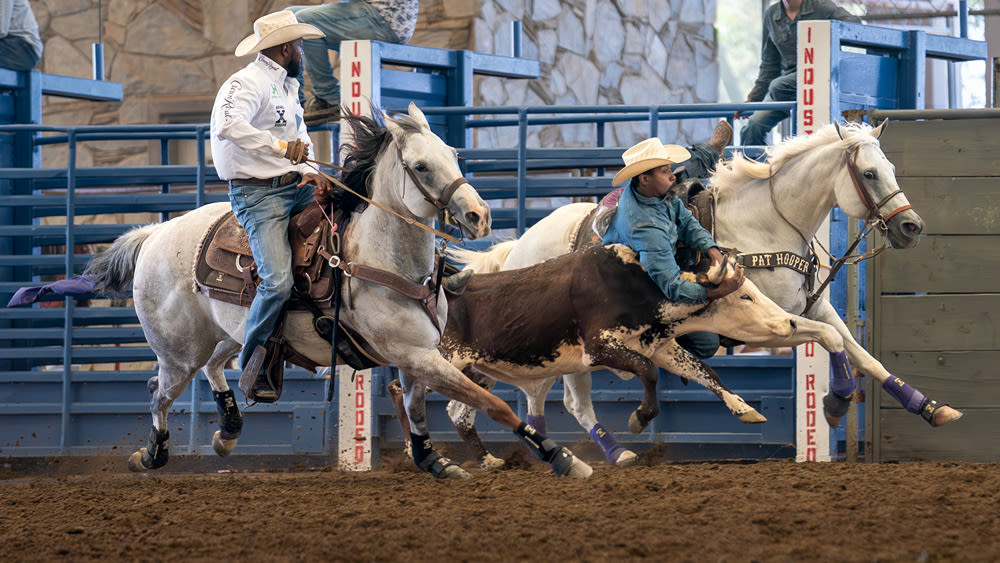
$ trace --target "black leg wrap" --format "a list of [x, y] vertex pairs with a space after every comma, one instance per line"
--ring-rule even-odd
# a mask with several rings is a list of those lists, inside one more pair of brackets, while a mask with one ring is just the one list
[[826, 394], [823, 399], [823, 403], [824, 409], [828, 415], [838, 418], [841, 418], [847, 414], [851, 401], [851, 397], [843, 398], [831, 392]]
[[411, 450], [413, 459], [418, 468], [425, 472], [431, 473], [436, 478], [440, 478], [447, 468], [451, 466], [457, 465], [447, 458], [442, 456], [434, 450], [429, 436], [421, 436], [411, 433]]
[[222, 392], [213, 392], [213, 396], [217, 406], [217, 410], [220, 417], [220, 438], [227, 440], [235, 439], [240, 436], [243, 424], [243, 420], [242, 415], [235, 400], [233, 389]]
[[161, 433], [152, 427], [150, 433], [147, 447], [142, 455], [142, 465], [149, 469], [157, 469], [165, 465], [169, 459], [169, 431], [165, 430]]
[[920, 411], [920, 416], [932, 426], [936, 426], [934, 419], [934, 414], [940, 407], [944, 406], [933, 400], [927, 400], [924, 404]]
[[522, 422], [515, 432], [529, 448], [536, 457], [546, 462], [551, 462], [560, 449], [554, 441], [545, 437], [531, 426]]

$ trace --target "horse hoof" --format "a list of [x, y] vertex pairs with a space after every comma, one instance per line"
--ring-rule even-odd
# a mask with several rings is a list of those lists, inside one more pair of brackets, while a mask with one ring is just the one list
[[633, 452], [629, 450], [624, 450], [617, 458], [614, 463], [615, 466], [623, 467], [632, 466], [636, 464], [638, 460], [638, 456]]
[[749, 411], [738, 415], [738, 419], [742, 422], [746, 424], [759, 424], [767, 422], [767, 419], [761, 414], [757, 411], [753, 409]]
[[505, 464], [504, 460], [496, 457], [491, 454], [487, 454], [482, 458], [480, 459], [479, 464], [480, 468], [485, 471], [493, 471], [502, 468]]
[[142, 457], [147, 448], [142, 448], [138, 451], [134, 452], [128, 459], [128, 467], [131, 472], [145, 472], [150, 470], [142, 464]]
[[237, 444], [238, 439], [235, 438], [228, 440], [221, 438], [221, 431], [217, 430], [214, 435], [212, 443], [213, 448], [217, 455], [224, 457], [228, 456], [233, 451]]
[[945, 405], [940, 407], [934, 412], [932, 426], [936, 427], [957, 420], [963, 416], [963, 413], [947, 405]]
[[593, 471], [592, 466], [573, 456], [573, 459], [567, 472], [562, 475], [565, 476], [569, 476], [581, 479], [587, 479], [592, 475]]
[[470, 474], [459, 466], [454, 463], [443, 468], [439, 474], [434, 477], [440, 479], [467, 479], [472, 478]]
[[823, 412], [830, 428], [839, 428], [842, 417], [833, 415], [833, 414], [827, 412]]
[[641, 433], [645, 429], [648, 424], [648, 420], [646, 423], [642, 423], [639, 418], [637, 414], [638, 411], [634, 411], [630, 414], [628, 425], [629, 429], [633, 434], [637, 434]]

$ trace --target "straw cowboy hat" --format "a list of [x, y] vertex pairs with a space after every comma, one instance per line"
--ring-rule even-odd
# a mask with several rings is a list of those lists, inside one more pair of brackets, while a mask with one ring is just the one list
[[237, 57], [302, 38], [321, 38], [326, 37], [319, 29], [309, 24], [299, 23], [293, 13], [288, 11], [279, 11], [258, 18], [254, 23], [254, 33], [241, 41], [236, 48], [235, 54]]
[[614, 176], [613, 185], [618, 185], [640, 174], [661, 166], [686, 161], [691, 156], [688, 150], [678, 145], [665, 145], [657, 138], [649, 138], [633, 146], [624, 152], [622, 156], [625, 166]]

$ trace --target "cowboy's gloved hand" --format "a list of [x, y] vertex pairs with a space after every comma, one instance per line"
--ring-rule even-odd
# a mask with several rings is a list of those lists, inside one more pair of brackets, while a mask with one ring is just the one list
[[294, 164], [300, 164], [306, 161], [309, 155], [309, 145], [298, 139], [291, 142], [288, 142], [284, 156]]

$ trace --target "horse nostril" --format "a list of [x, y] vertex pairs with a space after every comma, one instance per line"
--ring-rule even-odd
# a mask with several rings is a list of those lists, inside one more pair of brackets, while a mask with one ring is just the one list
[[465, 215], [467, 222], [471, 225], [478, 225], [480, 220], [480, 216], [477, 212], [469, 211]]
[[905, 222], [903, 225], [903, 229], [908, 233], [913, 234], [917, 234], [921, 231], [921, 227], [917, 224], [913, 222]]
[[793, 331], [797, 330], [797, 325], [795, 320], [794, 319], [790, 319], [789, 321], [791, 328]]

